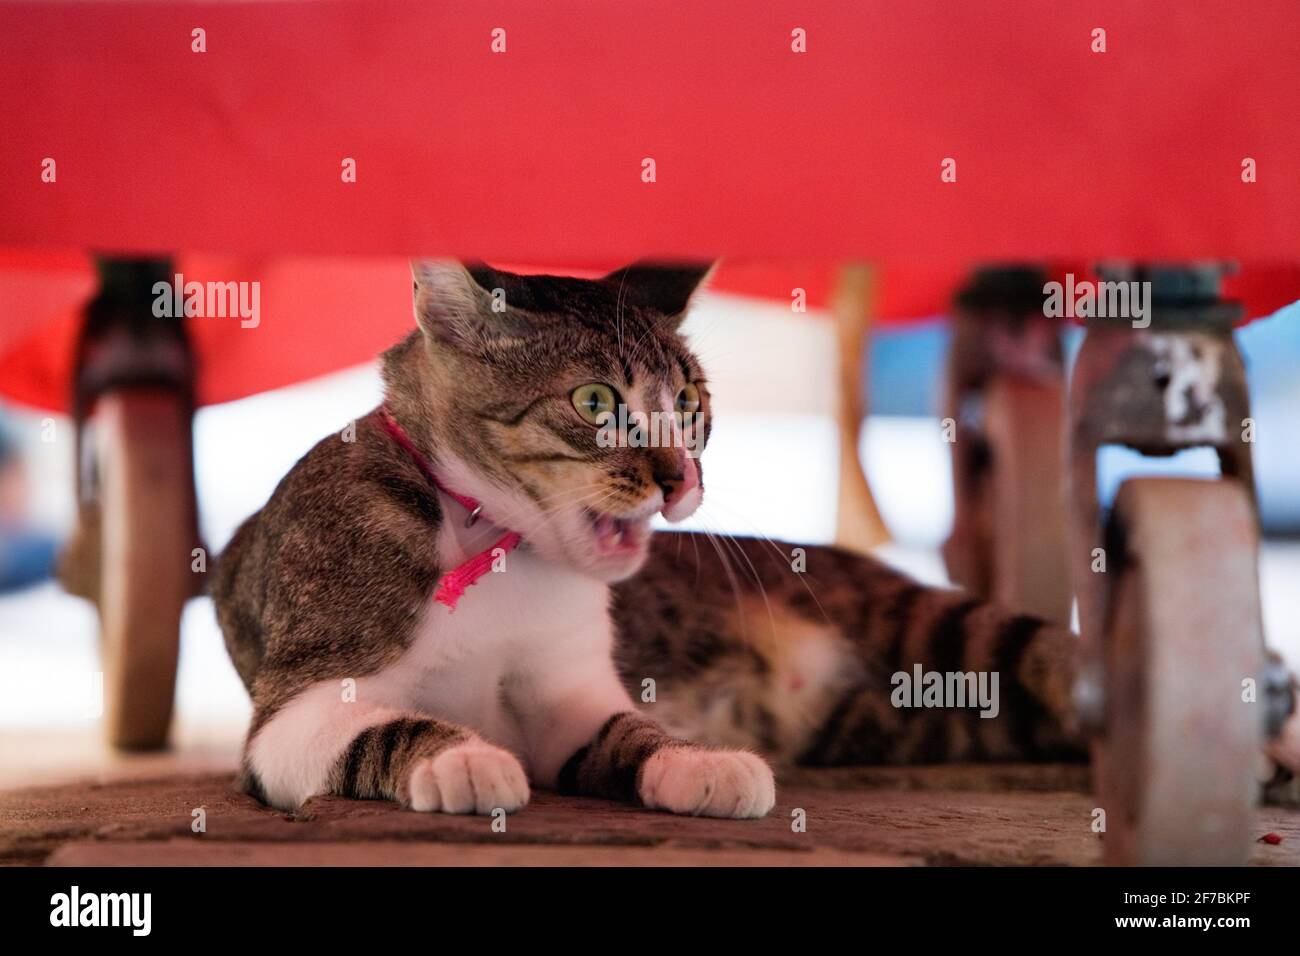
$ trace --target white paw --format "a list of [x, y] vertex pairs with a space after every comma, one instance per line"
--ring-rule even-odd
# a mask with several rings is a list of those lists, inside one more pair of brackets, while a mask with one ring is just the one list
[[775, 804], [775, 785], [772, 771], [765, 761], [756, 755], [742, 751], [713, 751], [691, 748], [667, 747], [654, 754], [646, 763], [642, 772], [639, 796], [646, 806], [682, 814], [732, 818], [755, 818], [765, 816]]
[[505, 750], [480, 740], [471, 740], [448, 748], [430, 757], [420, 758], [415, 764], [408, 779], [410, 807], [415, 810], [463, 814], [490, 814], [497, 809], [513, 812], [523, 807], [529, 799], [529, 788], [525, 772], [516, 757]]

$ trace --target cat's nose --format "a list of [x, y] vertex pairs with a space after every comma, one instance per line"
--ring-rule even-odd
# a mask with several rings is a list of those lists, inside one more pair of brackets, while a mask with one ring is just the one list
[[675, 470], [671, 472], [667, 469], [656, 471], [655, 480], [663, 493], [665, 510], [669, 509], [688, 495], [699, 486], [698, 470], [693, 458], [686, 454], [682, 454], [674, 460]]

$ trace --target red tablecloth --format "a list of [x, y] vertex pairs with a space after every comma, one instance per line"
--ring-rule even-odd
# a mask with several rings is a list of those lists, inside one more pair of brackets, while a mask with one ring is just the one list
[[[508, 0], [481, 5], [403, 2], [105, 3], [0, 3], [0, 247], [51, 250], [0, 281], [0, 392], [42, 405], [62, 404], [71, 304], [86, 292], [84, 270], [57, 250], [160, 251], [195, 249], [236, 258], [218, 278], [280, 275], [281, 286], [266, 285], [260, 329], [197, 328], [207, 401], [233, 397], [362, 360], [408, 323], [407, 283], [390, 261], [276, 263], [273, 257], [454, 255], [605, 268], [642, 256], [829, 263], [852, 257], [884, 262], [881, 312], [902, 315], [933, 310], [890, 305], [890, 298], [937, 307], [950, 291], [941, 280], [891, 283], [893, 274], [954, 275], [984, 260], [1219, 257], [1272, 265], [1300, 261], [1300, 10], [1293, 0], [1050, 4], [864, 0], [820, 3], [660, 0], [638, 4]], [[758, 272], [719, 284], [787, 297], [794, 273]], [[505, 29], [506, 52], [492, 52], [493, 29]], [[793, 30], [805, 30], [807, 53], [792, 51]], [[206, 52], [193, 52], [193, 30], [205, 30]], [[344, 160], [356, 160], [356, 183], [342, 179]], [[955, 160], [956, 182], [941, 180], [944, 160]], [[45, 159], [55, 160], [56, 182], [41, 179]], [[1094, 52], [1094, 29], [1105, 30], [1106, 52]], [[655, 160], [655, 182], [643, 182], [644, 160]], [[1255, 162], [1256, 182], [1242, 181], [1245, 160]]]

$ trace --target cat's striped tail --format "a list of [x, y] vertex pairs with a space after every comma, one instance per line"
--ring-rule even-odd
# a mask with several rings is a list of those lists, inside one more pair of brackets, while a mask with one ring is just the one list
[[1086, 752], [1074, 711], [1072, 695], [1079, 639], [1067, 629], [1026, 614], [1011, 613], [960, 592], [927, 587], [902, 579], [871, 616], [874, 626], [852, 638], [862, 670], [859, 678], [837, 691], [821, 723], [796, 759], [803, 764], [826, 765], [861, 763], [921, 763], [961, 761], [1085, 759]]
[[640, 575], [614, 587], [618, 665], [630, 693], [646, 702], [651, 685], [655, 699], [642, 707], [682, 737], [720, 745], [751, 747], [778, 761], [821, 765], [1084, 758], [1085, 750], [1073, 712], [1072, 695], [1078, 639], [1069, 631], [1031, 616], [1005, 611], [957, 590], [925, 586], [874, 558], [837, 548], [685, 533], [657, 535], [650, 561]]

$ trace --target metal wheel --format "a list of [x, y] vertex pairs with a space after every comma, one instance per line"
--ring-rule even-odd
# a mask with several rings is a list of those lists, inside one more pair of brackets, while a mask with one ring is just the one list
[[1237, 865], [1248, 859], [1257, 791], [1255, 772], [1264, 734], [1263, 704], [1243, 701], [1243, 680], [1259, 679], [1264, 662], [1256, 564], [1257, 538], [1253, 509], [1245, 487], [1232, 480], [1134, 479], [1123, 484], [1116, 501], [1107, 551], [1111, 563], [1104, 632], [1105, 710], [1103, 731], [1096, 748], [1098, 787], [1108, 826], [1104, 836], [1107, 862], [1124, 865]]

